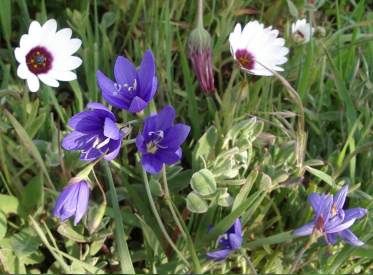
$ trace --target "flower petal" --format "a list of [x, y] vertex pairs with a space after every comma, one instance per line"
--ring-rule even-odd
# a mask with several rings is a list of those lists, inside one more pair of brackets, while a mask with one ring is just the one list
[[207, 256], [211, 259], [215, 261], [218, 261], [226, 259], [228, 256], [232, 251], [233, 250], [227, 249], [220, 249], [222, 250], [218, 250], [211, 252], [207, 253]]
[[330, 223], [326, 224], [325, 228], [325, 232], [328, 233], [336, 233], [344, 230], [352, 226], [356, 220], [357, 219], [352, 219], [348, 220], [343, 222], [344, 223], [336, 224]]
[[[122, 140], [122, 136], [117, 140], [113, 140], [110, 142], [108, 147], [109, 151], [104, 158], [105, 160], [110, 161], [116, 158], [120, 151], [121, 147]], [[107, 149], [102, 150], [103, 151]]]
[[364, 217], [367, 214], [368, 210], [364, 208], [351, 208], [344, 211], [344, 220], [356, 219], [360, 219]]
[[348, 185], [346, 185], [338, 191], [334, 196], [333, 198], [333, 202], [337, 210], [342, 209], [345, 202], [346, 197], [348, 193]]
[[114, 140], [118, 140], [121, 136], [120, 137], [120, 132], [118, 128], [113, 120], [109, 118], [105, 118], [104, 127], [104, 134], [105, 136]]
[[147, 104], [143, 99], [137, 96], [135, 96], [132, 100], [129, 108], [128, 111], [132, 113], [136, 113], [141, 111], [146, 108]]
[[143, 99], [144, 98], [150, 93], [152, 88], [153, 80], [155, 73], [155, 64], [154, 57], [150, 49], [148, 49], [144, 54], [140, 67], [138, 74], [140, 89], [140, 95]]
[[31, 73], [27, 78], [27, 83], [28, 87], [31, 92], [37, 92], [39, 90], [40, 86], [39, 80], [37, 76]]
[[102, 92], [102, 94], [105, 100], [111, 105], [117, 108], [124, 109], [128, 109], [131, 101], [125, 98], [120, 95], [119, 94], [114, 85], [115, 83], [110, 79], [104, 75], [101, 71], [97, 71], [96, 74], [97, 81], [100, 88]]
[[350, 230], [345, 230], [341, 232], [340, 231], [339, 235], [344, 241], [354, 246], [360, 246], [364, 245], [364, 242], [360, 241], [357, 237], [357, 236], [353, 234]]
[[29, 78], [32, 74], [29, 70], [26, 64], [27, 63], [23, 63], [19, 65], [17, 69], [17, 73], [18, 77], [22, 78], [20, 79], [25, 79]]
[[89, 195], [90, 192], [88, 183], [85, 181], [83, 181], [79, 183], [79, 189], [78, 198], [75, 216], [74, 221], [74, 225], [76, 226], [82, 218], [86, 212], [88, 207]]
[[190, 126], [183, 124], [177, 124], [166, 130], [164, 134], [164, 139], [160, 142], [160, 146], [168, 148], [170, 150], [179, 148], [181, 144], [185, 141], [190, 131]]
[[[17, 61], [22, 64], [23, 63], [25, 62], [25, 56], [26, 56], [24, 52], [21, 48], [17, 47], [14, 51], [15, 56]], [[26, 65], [25, 63], [24, 65]]]
[[39, 74], [38, 76], [41, 81], [45, 84], [52, 87], [57, 87], [59, 86], [59, 82], [55, 79], [49, 76], [51, 75], [47, 74]]
[[156, 174], [160, 172], [163, 166], [163, 163], [157, 158], [154, 155], [150, 154], [144, 154], [141, 159], [141, 163], [144, 169], [148, 172], [152, 174]]
[[241, 247], [242, 243], [242, 236], [237, 234], [229, 234], [228, 237], [230, 243], [231, 249], [235, 250]]
[[315, 224], [316, 223], [313, 222], [306, 224], [299, 228], [293, 231], [293, 234], [296, 236], [304, 236], [312, 234], [313, 230], [314, 230]]
[[89, 141], [92, 137], [93, 136], [89, 135], [75, 131], [73, 131], [65, 136], [62, 141], [62, 144], [61, 144], [64, 149], [69, 151], [72, 150], [77, 150], [81, 149], [86, 146]]
[[180, 158], [178, 154], [176, 152], [170, 151], [163, 149], [158, 149], [155, 155], [160, 161], [166, 164], [171, 165], [175, 163], [180, 160]]
[[136, 79], [137, 76], [136, 69], [133, 63], [128, 60], [129, 59], [122, 57], [124, 56], [118, 56], [114, 67], [114, 72], [115, 78], [117, 83], [122, 84], [134, 85], [133, 84], [133, 83]]

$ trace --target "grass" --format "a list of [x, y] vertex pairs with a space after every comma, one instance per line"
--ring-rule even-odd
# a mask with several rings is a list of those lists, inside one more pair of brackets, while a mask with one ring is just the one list
[[[258, 273], [288, 273], [295, 259], [308, 240], [294, 237], [290, 231], [312, 219], [312, 211], [305, 201], [310, 192], [335, 192], [344, 184], [350, 184], [349, 207], [363, 206], [369, 210], [368, 215], [353, 226], [353, 230], [367, 245], [357, 248], [339, 242], [336, 246], [327, 246], [321, 241], [312, 245], [303, 255], [298, 273], [371, 273], [373, 268], [372, 216], [373, 176], [372, 132], [373, 120], [373, 86], [371, 73], [373, 69], [373, 8], [369, 1], [313, 1], [252, 1], [204, 1], [204, 25], [213, 38], [213, 58], [216, 94], [210, 97], [201, 92], [188, 59], [187, 44], [188, 36], [195, 24], [197, 1], [182, 0], [128, 1], [111, 0], [55, 1], [1, 0], [0, 14], [0, 271], [10, 273], [106, 273], [131, 272], [132, 264], [136, 273], [252, 273], [252, 265]], [[91, 101], [103, 101], [94, 76], [97, 68], [111, 76], [116, 55], [125, 55], [138, 65], [146, 48], [151, 48], [155, 56], [159, 86], [155, 99], [145, 111], [145, 115], [168, 104], [175, 106], [178, 115], [177, 120], [188, 124], [193, 128], [183, 149], [183, 159], [180, 164], [166, 169], [166, 184], [161, 176], [149, 176], [148, 181], [154, 204], [149, 202], [144, 183], [143, 173], [133, 144], [125, 145], [117, 159], [110, 164], [113, 183], [107, 176], [107, 167], [96, 166], [93, 182], [100, 181], [110, 200], [102, 216], [102, 195], [96, 187], [92, 191], [89, 210], [83, 221], [74, 228], [70, 222], [61, 223], [51, 214], [56, 198], [69, 179], [83, 169], [85, 163], [78, 160], [78, 154], [61, 150], [60, 141], [69, 130], [65, 122]], [[79, 80], [63, 83], [56, 90], [45, 86], [37, 93], [29, 93], [25, 84], [16, 74], [17, 66], [13, 51], [32, 19], [43, 22], [48, 18], [57, 18], [59, 28], [68, 27], [73, 28], [73, 36], [82, 39], [83, 45], [78, 53], [84, 63], [77, 71]], [[231, 56], [227, 39], [236, 22], [244, 23], [255, 18], [279, 29], [291, 51], [283, 74], [285, 84], [275, 77], [258, 77], [247, 75], [240, 71]], [[236, 217], [241, 217], [244, 229], [244, 243], [242, 249], [223, 262], [215, 263], [206, 259], [206, 252], [214, 249], [216, 237], [225, 231]], [[217, 191], [208, 198], [200, 199], [195, 206], [203, 213], [188, 212], [186, 197], [191, 191], [190, 178], [203, 167], [209, 169], [214, 176]], [[291, 41], [290, 26], [297, 17], [307, 17], [319, 31], [308, 44], [300, 45]], [[288, 92], [288, 85], [295, 87], [304, 109], [304, 134], [298, 126], [303, 111]], [[126, 122], [137, 118], [133, 114], [115, 110], [119, 120]], [[179, 252], [175, 253], [164, 234], [165, 228]], [[89, 224], [98, 223], [96, 231], [89, 234]], [[154, 211], [160, 215], [164, 228], [160, 227]], [[122, 218], [124, 228], [122, 232], [116, 225]], [[112, 191], [116, 194], [119, 210], [115, 205]], [[133, 138], [137, 135], [139, 125], [135, 125]], [[304, 164], [299, 166], [299, 157], [304, 157]], [[208, 234], [208, 225], [214, 225], [214, 229]], [[175, 215], [182, 224], [174, 224]], [[130, 255], [123, 254], [127, 245]], [[234, 207], [222, 207], [230, 202]]]

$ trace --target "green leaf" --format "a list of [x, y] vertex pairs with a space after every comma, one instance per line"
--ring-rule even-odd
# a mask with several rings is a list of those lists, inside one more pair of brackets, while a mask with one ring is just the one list
[[194, 192], [190, 192], [192, 193], [189, 193], [186, 199], [186, 205], [189, 210], [190, 211], [194, 213], [204, 213], [208, 210], [208, 206], [206, 201], [199, 196], [199, 195]]
[[336, 188], [335, 182], [334, 181], [331, 176], [320, 170], [313, 168], [309, 166], [305, 166], [305, 169], [313, 175], [317, 177], [325, 182], [329, 185], [334, 188]]
[[63, 223], [58, 226], [57, 231], [62, 235], [67, 238], [76, 242], [83, 243], [89, 242], [89, 238], [86, 237], [77, 232], [67, 223]]
[[56, 189], [55, 188], [49, 176], [48, 170], [47, 170], [43, 160], [40, 154], [40, 153], [25, 130], [22, 126], [16, 119], [14, 116], [7, 111], [5, 111], [5, 112], [8, 117], [18, 136], [21, 142], [25, 148], [35, 160], [46, 177], [49, 184], [52, 189]]
[[12, 16], [11, 7], [11, 1], [9, 0], [2, 0], [1, 3], [0, 13], [0, 17], [2, 29], [3, 34], [5, 39], [8, 41], [10, 40], [11, 30], [11, 20]]
[[198, 195], [203, 196], [208, 196], [213, 194], [216, 192], [217, 188], [216, 182], [213, 174], [207, 169], [203, 169], [199, 171], [195, 173], [194, 173], [191, 179], [191, 183], [190, 183], [192, 188]]
[[197, 145], [194, 152], [194, 160], [193, 167], [195, 167], [197, 162], [199, 162], [201, 157], [207, 161], [208, 160], [213, 158], [215, 154], [215, 149], [218, 137], [217, 130], [215, 126], [211, 126], [198, 141]]
[[32, 213], [38, 212], [39, 208], [43, 206], [44, 197], [43, 186], [43, 180], [42, 176], [37, 176], [33, 178], [32, 178], [28, 184], [26, 186], [21, 196], [21, 207], [22, 213], [25, 217]]
[[254, 249], [261, 246], [268, 245], [277, 244], [292, 240], [293, 239], [297, 237], [292, 234], [292, 231], [286, 231], [288, 232], [283, 232], [269, 237], [257, 239], [257, 240], [248, 243], [244, 246], [250, 249]]
[[5, 237], [7, 230], [7, 218], [3, 211], [0, 210], [0, 240], [1, 240]]
[[0, 194], [0, 208], [6, 215], [11, 214], [18, 214], [19, 206], [19, 202], [17, 198], [13, 196], [8, 195]]
[[249, 194], [256, 179], [258, 175], [258, 171], [257, 170], [253, 170], [249, 175], [247, 178], [246, 182], [242, 188], [241, 188], [239, 193], [237, 194], [233, 203], [232, 210], [234, 210], [246, 199]]
[[295, 18], [298, 18], [299, 14], [297, 9], [295, 5], [292, 0], [287, 0], [287, 4], [289, 9], [290, 14]]

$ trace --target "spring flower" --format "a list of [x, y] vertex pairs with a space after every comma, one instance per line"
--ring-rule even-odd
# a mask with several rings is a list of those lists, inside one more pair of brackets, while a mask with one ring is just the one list
[[53, 215], [60, 218], [62, 222], [74, 215], [74, 225], [77, 225], [87, 211], [89, 197], [90, 191], [88, 182], [85, 180], [81, 180], [77, 178], [73, 178], [70, 182], [64, 189], [59, 196], [56, 202], [55, 207], [53, 211]]
[[295, 41], [299, 43], [305, 43], [309, 42], [314, 31], [314, 30], [309, 23], [307, 23], [306, 19], [301, 19], [303, 20], [298, 20], [294, 23], [291, 25], [292, 36], [294, 40]]
[[266, 76], [271, 76], [272, 72], [265, 68], [266, 67], [274, 71], [283, 71], [283, 68], [278, 66], [287, 62], [287, 58], [285, 56], [290, 52], [288, 48], [284, 47], [285, 41], [283, 38], [278, 38], [279, 31], [270, 27], [264, 28], [264, 25], [256, 21], [251, 21], [245, 25], [244, 29], [242, 31], [240, 23], [236, 25], [234, 30], [229, 37], [231, 52], [234, 58], [242, 69], [250, 74]]
[[157, 78], [155, 74], [155, 63], [153, 55], [151, 51], [147, 50], [144, 55], [139, 69], [135, 68], [134, 64], [124, 57], [120, 56], [116, 59], [114, 70], [115, 81], [113, 81], [104, 75], [101, 71], [97, 71], [96, 75], [99, 87], [102, 91], [102, 94], [105, 100], [111, 105], [117, 108], [124, 109], [132, 113], [140, 112], [144, 109], [155, 94], [157, 87]]
[[344, 186], [335, 196], [330, 195], [313, 193], [309, 196], [308, 200], [312, 207], [315, 213], [313, 221], [297, 229], [293, 233], [297, 236], [304, 236], [313, 234], [325, 236], [328, 243], [335, 244], [338, 236], [348, 243], [355, 246], [360, 246], [364, 244], [348, 229], [354, 224], [356, 220], [366, 216], [367, 210], [363, 208], [359, 208], [343, 209], [343, 208], [348, 191], [348, 186]]
[[176, 114], [175, 110], [172, 106], [166, 105], [158, 114], [150, 116], [145, 119], [143, 130], [136, 138], [136, 144], [137, 148], [142, 155], [141, 159], [142, 167], [148, 172], [154, 174], [160, 172], [164, 164], [172, 165], [181, 159], [182, 154], [181, 145], [187, 137], [191, 128], [184, 124], [173, 124]]
[[207, 256], [211, 259], [218, 261], [226, 259], [228, 255], [237, 250], [241, 247], [243, 239], [242, 228], [242, 226], [239, 218], [237, 218], [234, 223], [228, 231], [223, 235], [219, 237], [218, 241], [220, 249], [212, 252], [207, 253]]
[[71, 39], [72, 31], [69, 27], [57, 31], [57, 25], [56, 20], [50, 18], [42, 27], [37, 21], [33, 21], [29, 27], [28, 34], [21, 35], [20, 46], [16, 48], [14, 52], [17, 61], [20, 63], [17, 70], [17, 75], [22, 79], [26, 79], [28, 87], [31, 92], [35, 92], [39, 90], [40, 86], [39, 79], [45, 84], [52, 87], [59, 87], [59, 81], [70, 81], [77, 78], [76, 74], [71, 71], [79, 67], [83, 63], [80, 58], [72, 55], [81, 47], [81, 40], [76, 38]]
[[91, 161], [99, 158], [102, 154], [106, 153], [104, 159], [109, 160], [113, 160], [118, 155], [125, 132], [121, 131], [116, 124], [116, 119], [113, 113], [108, 108], [101, 104], [92, 102], [88, 104], [86, 110], [75, 115], [68, 121], [68, 125], [75, 130], [66, 136], [65, 136], [62, 142], [62, 147], [66, 150], [76, 150], [81, 151], [80, 160]]
[[210, 35], [201, 25], [192, 31], [190, 35], [188, 44], [189, 46], [189, 57], [192, 63], [194, 71], [199, 82], [201, 89], [206, 93], [210, 93], [215, 90], [214, 81], [213, 71], [212, 66], [212, 60], [211, 39]]

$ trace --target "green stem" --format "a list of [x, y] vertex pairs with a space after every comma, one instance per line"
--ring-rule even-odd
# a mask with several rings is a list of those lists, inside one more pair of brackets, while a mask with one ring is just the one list
[[306, 244], [298, 254], [296, 259], [291, 267], [289, 271], [289, 275], [290, 274], [297, 271], [298, 270], [298, 266], [306, 250], [315, 242], [315, 238], [314, 235], [311, 235], [311, 236]]
[[28, 217], [31, 224], [31, 225], [40, 238], [43, 243], [47, 248], [59, 264], [66, 274], [70, 274], [71, 272], [70, 268], [65, 262], [55, 251], [53, 246], [51, 245], [50, 244], [42, 229], [34, 219], [32, 216], [30, 216]]
[[145, 185], [146, 192], [148, 197], [151, 208], [153, 213], [162, 232], [165, 238], [170, 245], [178, 255], [183, 262], [189, 267], [190, 265], [183, 255], [176, 246], [167, 232], [167, 231], [158, 212], [152, 196], [150, 187], [146, 172], [144, 169], [142, 169], [143, 173], [143, 177]]
[[164, 191], [164, 197], [167, 204], [169, 208], [175, 222], [184, 238], [185, 238], [189, 248], [193, 264], [194, 270], [194, 272], [198, 274], [201, 273], [201, 267], [197, 256], [193, 245], [193, 242], [185, 224], [180, 214], [175, 206], [172, 202], [171, 197], [168, 186], [166, 171], [165, 166], [163, 166], [162, 171], [162, 176]]
[[203, 28], [203, 0], [198, 0], [197, 18], [197, 27]]
[[122, 273], [127, 274], [135, 274], [126, 240], [126, 237], [123, 225], [122, 215], [119, 206], [117, 195], [112, 176], [112, 174], [107, 161], [103, 160], [102, 164], [105, 171], [106, 176], [109, 186], [110, 198], [114, 213], [115, 227], [115, 231], [116, 243], [118, 250], [118, 256]]

